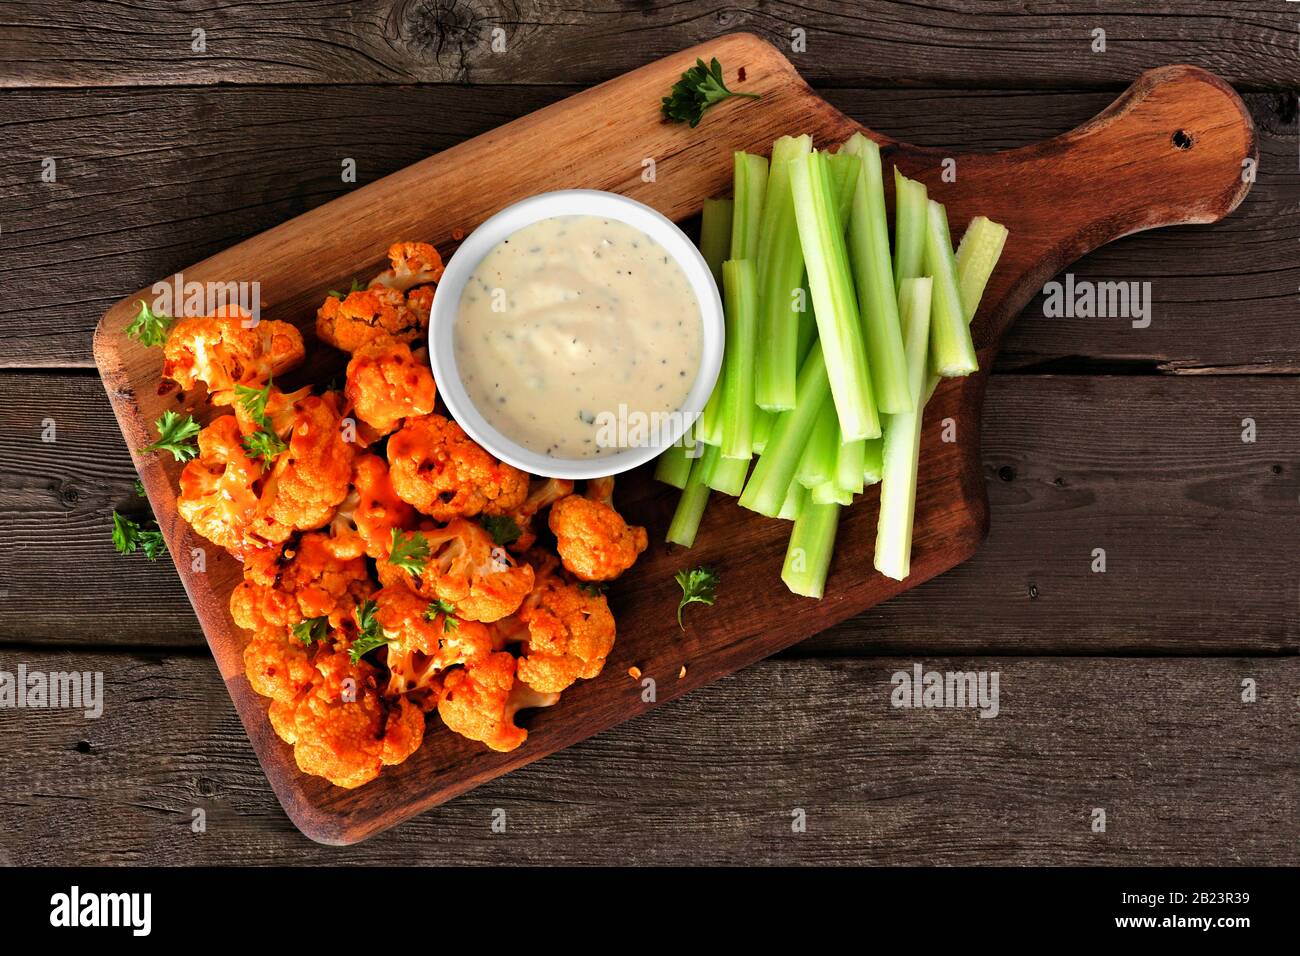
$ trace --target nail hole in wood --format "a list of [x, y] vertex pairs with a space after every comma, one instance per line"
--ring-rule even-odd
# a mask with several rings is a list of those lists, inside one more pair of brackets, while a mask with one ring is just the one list
[[1194, 142], [1193, 137], [1185, 130], [1179, 129], [1174, 132], [1172, 136], [1172, 141], [1175, 147], [1181, 150], [1186, 150], [1191, 148]]

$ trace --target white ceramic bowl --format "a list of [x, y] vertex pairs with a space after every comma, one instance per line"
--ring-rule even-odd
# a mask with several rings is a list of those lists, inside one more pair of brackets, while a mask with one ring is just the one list
[[[717, 379], [722, 360], [725, 331], [720, 293], [704, 258], [691, 240], [671, 221], [649, 206], [613, 193], [594, 190], [566, 190], [539, 194], [504, 208], [473, 231], [450, 259], [436, 290], [429, 327], [430, 357], [438, 391], [452, 416], [472, 438], [499, 459], [535, 475], [583, 480], [621, 473], [649, 461], [678, 439], [703, 409]], [[540, 454], [505, 436], [490, 425], [468, 397], [458, 371], [453, 342], [461, 295], [470, 276], [486, 254], [516, 231], [539, 220], [580, 214], [618, 220], [644, 232], [662, 246], [684, 272], [699, 305], [702, 319], [702, 350], [697, 376], [671, 429], [659, 436], [666, 444], [631, 447], [593, 458], [569, 459]]]

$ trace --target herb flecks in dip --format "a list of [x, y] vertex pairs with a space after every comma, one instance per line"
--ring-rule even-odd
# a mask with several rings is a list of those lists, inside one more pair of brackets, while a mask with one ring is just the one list
[[535, 452], [568, 459], [592, 458], [620, 450], [608, 445], [611, 421], [628, 416], [627, 436], [635, 433], [635, 422], [679, 411], [695, 381], [701, 357], [702, 321], [699, 304], [683, 270], [662, 246], [637, 228], [617, 220], [591, 216], [567, 216], [544, 219], [519, 229], [492, 249], [477, 266], [462, 292], [453, 343], [460, 376], [470, 400], [498, 432]]

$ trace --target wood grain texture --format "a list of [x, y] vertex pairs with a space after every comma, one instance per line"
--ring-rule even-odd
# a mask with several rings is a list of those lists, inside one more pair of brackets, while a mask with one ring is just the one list
[[[93, 324], [119, 296], [355, 188], [339, 181], [342, 157], [355, 157], [362, 185], [558, 99], [572, 88], [480, 87], [336, 87], [325, 96], [312, 88], [10, 91], [0, 99], [0, 124], [14, 144], [0, 166], [0, 287], [0, 367], [88, 366]], [[1150, 281], [1153, 300], [1151, 327], [1134, 330], [1126, 319], [1045, 319], [1038, 297], [1022, 312], [1005, 340], [997, 368], [1143, 371], [1201, 369], [1300, 371], [1300, 347], [1294, 334], [1293, 290], [1300, 285], [1300, 217], [1295, 98], [1255, 93], [1246, 98], [1261, 142], [1260, 178], [1238, 212], [1221, 224], [1140, 234], [1101, 248], [1070, 269], [1081, 279]], [[825, 93], [840, 110], [897, 139], [945, 150], [994, 150], [1026, 145], [1078, 125], [1106, 107], [1111, 96], [1104, 93], [836, 89]], [[50, 262], [76, 263], [75, 281], [50, 282]], [[39, 181], [43, 156], [58, 158], [58, 183]], [[1243, 315], [1230, 335], [1223, 335], [1223, 315]], [[403, 136], [389, 136], [392, 115], [402, 115]]]
[[[364, 0], [324, 3], [307, 0], [266, 0], [257, 4], [163, 0], [3, 0], [0, 4], [0, 86], [67, 86], [246, 83], [595, 83], [728, 31], [749, 30], [778, 45], [811, 80], [847, 83], [1014, 87], [1060, 85], [1121, 87], [1143, 70], [1173, 62], [1190, 62], [1219, 73], [1242, 88], [1293, 88], [1298, 85], [1293, 16], [1284, 3], [1267, 0], [1069, 0], [950, 0], [940, 5], [893, 0], [866, 3], [823, 0], [726, 5], [699, 0], [609, 3], [601, 0]], [[194, 52], [192, 30], [206, 30], [206, 50]], [[806, 34], [806, 53], [792, 52], [795, 29]], [[1096, 29], [1106, 31], [1106, 52], [1092, 50]], [[494, 31], [505, 48], [493, 52]]]
[[[963, 566], [788, 649], [786, 656], [858, 656], [883, 653], [1206, 654], [1294, 652], [1300, 649], [1300, 601], [1296, 601], [1292, 544], [1300, 535], [1300, 521], [1292, 504], [1300, 495], [1300, 411], [1295, 380], [1272, 377], [1175, 378], [1005, 375], [991, 378], [982, 422], [983, 472], [990, 499], [991, 532], [977, 554]], [[89, 374], [0, 373], [0, 590], [0, 642], [8, 646], [201, 648], [203, 636], [171, 563], [117, 556], [109, 541], [112, 508], [144, 518], [149, 511], [132, 490], [135, 473], [98, 380]], [[49, 445], [38, 440], [43, 417], [56, 420], [58, 441]], [[1240, 420], [1255, 418], [1259, 441], [1242, 444]], [[1107, 574], [1092, 573], [1092, 549], [1107, 549]]]
[[[401, 171], [185, 270], [186, 281], [256, 280], [263, 286], [263, 316], [302, 322], [339, 274], [370, 271], [395, 235], [448, 244], [453, 215], [469, 228], [511, 202], [543, 190], [580, 186], [609, 189], [646, 201], [671, 219], [685, 218], [725, 186], [735, 149], [761, 150], [800, 115], [818, 142], [838, 143], [859, 127], [813, 93], [780, 54], [752, 36], [737, 34], [653, 63]], [[670, 575], [684, 558], [659, 548], [646, 554], [611, 597], [621, 636], [601, 677], [566, 691], [565, 705], [537, 715], [526, 747], [501, 755], [449, 734], [432, 734], [412, 758], [361, 790], [345, 791], [301, 774], [265, 719], [266, 701], [253, 694], [242, 674], [243, 634], [232, 624], [227, 606], [234, 562], [210, 560], [205, 574], [190, 573], [188, 555], [199, 542], [175, 515], [175, 468], [148, 457], [136, 462], [213, 653], [269, 779], [293, 821], [311, 837], [330, 843], [354, 843], [493, 778], [645, 711], [636, 682], [614, 683], [633, 664], [660, 683], [660, 703], [730, 673], [946, 570], [969, 557], [987, 529], [987, 505], [978, 469], [979, 411], [987, 372], [942, 385], [928, 407], [910, 578], [902, 585], [872, 573], [867, 548], [838, 547], [831, 570], [839, 576], [825, 599], [812, 605], [781, 590], [721, 595], [713, 613], [682, 636], [662, 613], [676, 591]], [[1241, 164], [1256, 157], [1253, 127], [1243, 104], [1222, 80], [1189, 66], [1148, 71], [1106, 111], [1072, 133], [1013, 152], [964, 156], [957, 182], [939, 187], [940, 152], [882, 140], [888, 156], [945, 202], [956, 233], [978, 212], [1006, 223], [1012, 234], [972, 326], [986, 368], [1007, 325], [1042, 281], [1082, 254], [1114, 238], [1165, 224], [1218, 221], [1234, 209], [1248, 191]], [[127, 442], [134, 449], [148, 441], [150, 423], [173, 399], [157, 395], [157, 354], [123, 336], [136, 295], [109, 309], [95, 333], [96, 360]], [[705, 53], [746, 66], [748, 87], [763, 99], [718, 107], [708, 133], [665, 125], [657, 116], [658, 96], [684, 68]], [[728, 503], [712, 510], [688, 561], [777, 577], [787, 531], [779, 522], [761, 522]], [[671, 498], [642, 472], [623, 485], [622, 507], [656, 536], [671, 510]], [[868, 541], [874, 490], [840, 522], [843, 542]], [[660, 156], [654, 183], [641, 179], [642, 156]], [[958, 442], [940, 443], [938, 422], [956, 420]], [[688, 658], [691, 672], [670, 685], [669, 676]], [[1189, 141], [1190, 148], [1176, 148], [1173, 131]]]
[[[195, 657], [5, 652], [0, 667], [103, 669], [106, 680], [106, 710], [98, 721], [67, 711], [3, 711], [6, 746], [0, 750], [0, 862], [18, 864], [729, 864], [959, 864], [1300, 865], [1300, 812], [1294, 780], [1300, 659], [1061, 659], [904, 657], [866, 660], [766, 661], [480, 789], [357, 847], [322, 848], [295, 832], [276, 804], [210, 661]], [[968, 710], [902, 710], [890, 708], [891, 675], [918, 662], [927, 670], [998, 671], [1000, 714], [985, 720]], [[1106, 834], [1091, 833], [1089, 815], [1099, 806], [1107, 812]], [[1241, 703], [1242, 680], [1257, 682], [1258, 702]], [[807, 813], [807, 833], [790, 832], [795, 807]], [[506, 832], [491, 833], [492, 813], [505, 810]], [[206, 833], [191, 832], [194, 810], [206, 814]]]

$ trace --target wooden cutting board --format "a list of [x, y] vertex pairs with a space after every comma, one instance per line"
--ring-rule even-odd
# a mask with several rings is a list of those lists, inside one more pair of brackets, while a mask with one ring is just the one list
[[[911, 573], [906, 584], [885, 579], [871, 569], [878, 496], [873, 488], [845, 512], [824, 601], [791, 596], [779, 576], [790, 525], [755, 515], [716, 495], [691, 551], [661, 544], [677, 492], [654, 483], [647, 468], [619, 480], [617, 500], [629, 519], [649, 526], [652, 548], [610, 591], [619, 637], [602, 676], [566, 690], [560, 705], [525, 719], [531, 735], [519, 751], [498, 755], [430, 721], [423, 747], [409, 760], [363, 788], [347, 791], [301, 773], [266, 719], [267, 701], [251, 691], [241, 668], [245, 634], [231, 622], [226, 603], [241, 569], [177, 518], [176, 487], [180, 466], [160, 456], [136, 456], [136, 465], [226, 684], [273, 788], [296, 825], [315, 840], [340, 844], [356, 842], [502, 774], [579, 741], [769, 655], [955, 566], [973, 553], [988, 529], [988, 511], [978, 437], [986, 372], [942, 384], [926, 412]], [[502, 207], [540, 191], [578, 187], [611, 190], [645, 202], [678, 222], [698, 213], [705, 198], [730, 192], [733, 150], [767, 153], [776, 137], [807, 132], [822, 147], [835, 146], [862, 127], [817, 97], [780, 52], [753, 35], [734, 34], [670, 56], [440, 153], [183, 270], [185, 281], [260, 281], [264, 318], [292, 321], [308, 332], [309, 367], [293, 381], [323, 381], [342, 367], [339, 352], [311, 346], [314, 311], [328, 290], [378, 270], [388, 245], [397, 239], [430, 240], [447, 256], [461, 236]], [[1074, 131], [1029, 147], [993, 154], [964, 154], [914, 147], [866, 129], [904, 173], [927, 182], [932, 196], [947, 204], [955, 239], [973, 215], [984, 214], [1010, 227], [1010, 238], [973, 327], [982, 368], [989, 369], [1007, 325], [1045, 281], [1091, 249], [1129, 233], [1164, 225], [1217, 221], [1235, 208], [1249, 188], [1248, 161], [1258, 157], [1251, 120], [1239, 97], [1222, 80], [1196, 67], [1174, 66], [1147, 72], [1104, 113]], [[177, 398], [158, 394], [161, 351], [143, 348], [123, 334], [145, 289], [110, 308], [96, 329], [95, 357], [129, 449], [141, 448], [153, 440], [151, 422]], [[732, 88], [763, 94], [759, 101], [734, 99], [710, 110], [696, 130], [660, 121], [659, 100], [697, 57], [720, 59]], [[675, 571], [700, 564], [717, 566], [722, 579], [716, 607], [691, 606], [685, 633], [677, 628]], [[207, 550], [207, 572], [191, 572], [191, 548]], [[944, 159], [955, 156], [956, 181], [944, 182]], [[949, 418], [956, 441], [941, 440]]]

